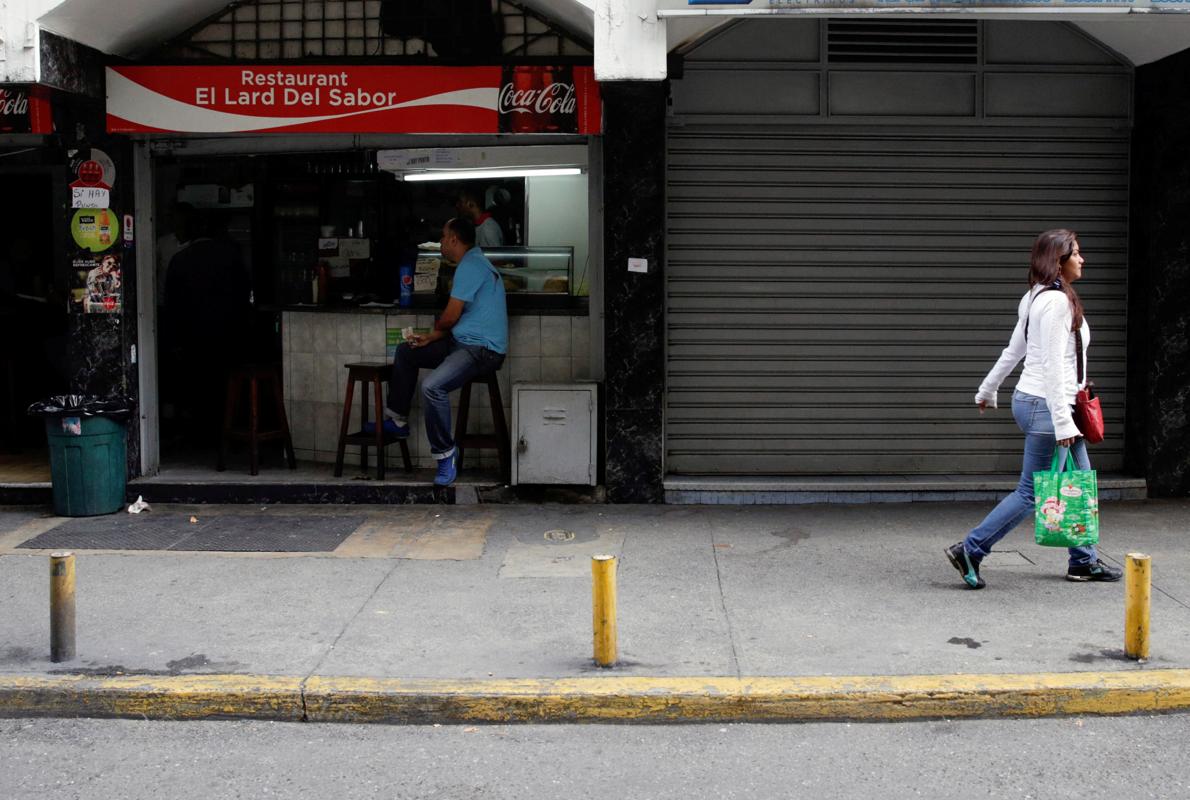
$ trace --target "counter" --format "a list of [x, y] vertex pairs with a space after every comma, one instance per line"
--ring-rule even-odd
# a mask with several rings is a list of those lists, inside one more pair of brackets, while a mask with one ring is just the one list
[[[357, 361], [389, 361], [389, 330], [398, 332], [404, 327], [431, 327], [435, 318], [430, 309], [306, 307], [281, 308], [282, 359], [287, 413], [297, 459], [334, 463], [346, 385], [346, 363]], [[591, 379], [590, 318], [580, 309], [531, 310], [510, 308], [510, 351], [498, 375], [507, 418], [511, 413], [511, 382], [566, 382]], [[419, 399], [415, 393], [411, 421], [410, 449], [416, 467], [431, 468], [435, 465], [424, 434]], [[485, 432], [492, 430], [485, 387], [475, 387], [472, 396], [471, 426]], [[498, 461], [494, 450], [473, 450], [465, 453], [465, 466], [495, 469]], [[346, 475], [359, 470], [358, 448], [347, 447]], [[400, 449], [390, 448], [388, 466], [400, 475]], [[360, 429], [358, 391], [352, 412], [352, 430]], [[457, 392], [452, 394], [452, 408], [457, 402]]]

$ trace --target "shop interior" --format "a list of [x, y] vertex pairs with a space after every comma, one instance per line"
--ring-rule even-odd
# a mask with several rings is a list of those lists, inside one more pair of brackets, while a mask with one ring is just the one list
[[[393, 152], [351, 151], [345, 152], [219, 157], [157, 158], [155, 165], [160, 461], [162, 468], [213, 469], [223, 422], [227, 374], [240, 363], [281, 363], [281, 315], [286, 308], [335, 312], [409, 307], [431, 313], [445, 306], [455, 266], [442, 260], [437, 249], [443, 223], [455, 215], [474, 215], [491, 237], [483, 250], [503, 274], [510, 310], [586, 306], [588, 286], [586, 175], [576, 168], [542, 175], [458, 170], [446, 175], [394, 164]], [[285, 460], [280, 445], [261, 449], [261, 470], [283, 469]], [[435, 151], [437, 157], [466, 165], [460, 149]], [[261, 427], [271, 426], [267, 408], [261, 408]], [[411, 278], [402, 298], [402, 272]]]
[[1, 213], [11, 227], [0, 246], [0, 324], [5, 345], [0, 351], [0, 404], [0, 483], [15, 484], [49, 481], [49, 468], [43, 419], [26, 415], [26, 410], [31, 403], [68, 390], [69, 378], [67, 367], [68, 306], [65, 280], [55, 274], [55, 265], [61, 263], [61, 254], [52, 251], [61, 244], [62, 234], [53, 229], [61, 214], [55, 207], [54, 187], [67, 184], [62, 175], [48, 169], [0, 169], [5, 188]]

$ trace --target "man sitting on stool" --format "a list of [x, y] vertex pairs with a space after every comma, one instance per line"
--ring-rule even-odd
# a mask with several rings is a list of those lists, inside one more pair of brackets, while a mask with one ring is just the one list
[[425, 368], [433, 370], [423, 382], [421, 391], [427, 437], [438, 466], [434, 484], [448, 487], [456, 479], [458, 453], [452, 436], [449, 394], [472, 379], [498, 370], [505, 358], [508, 339], [508, 326], [505, 294], [502, 277], [476, 245], [476, 228], [469, 220], [455, 217], [444, 225], [441, 240], [442, 257], [457, 263], [450, 300], [430, 334], [416, 337], [398, 347], [395, 355], [384, 424], [385, 430], [398, 436], [409, 436], [408, 418], [419, 369]]

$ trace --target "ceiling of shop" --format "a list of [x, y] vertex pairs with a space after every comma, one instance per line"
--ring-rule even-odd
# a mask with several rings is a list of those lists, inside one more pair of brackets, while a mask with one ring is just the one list
[[596, 0], [517, 0], [524, 5], [553, 20], [559, 25], [580, 35], [588, 41], [592, 40], [594, 27], [593, 18], [593, 10]]
[[[64, 0], [54, 5], [52, 0], [43, 0], [44, 5], [52, 7], [38, 19], [45, 29], [113, 55], [130, 56], [153, 49], [228, 6], [228, 0]], [[1190, 15], [1174, 14], [1123, 15], [1117, 19], [1076, 23], [1086, 32], [1136, 65], [1154, 61], [1190, 46]], [[593, 37], [593, 10], [596, 0], [518, 0], [525, 5], [554, 20], [559, 24], [589, 38]], [[671, 49], [680, 46], [727, 22], [731, 18], [700, 18], [669, 21], [669, 42]]]

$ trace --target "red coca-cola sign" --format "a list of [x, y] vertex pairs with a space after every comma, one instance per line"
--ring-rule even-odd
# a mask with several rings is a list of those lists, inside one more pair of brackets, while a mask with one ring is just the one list
[[24, 133], [47, 134], [52, 132], [48, 90], [44, 87], [33, 85], [9, 85], [0, 87], [0, 133]]
[[527, 133], [578, 133], [578, 93], [572, 67], [505, 67], [503, 85], [500, 92], [498, 107], [502, 132]]
[[344, 133], [600, 133], [602, 124], [599, 90], [591, 67], [575, 66], [408, 67], [386, 66], [277, 65], [252, 63], [234, 66], [124, 66], [107, 68], [108, 130], [113, 133], [152, 132], [206, 133], [337, 132]]

